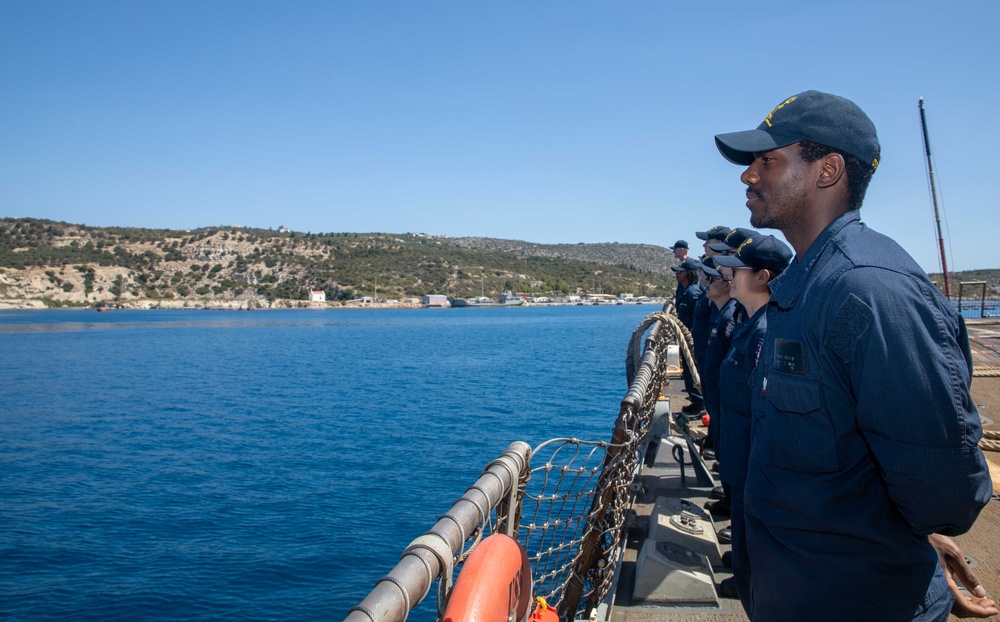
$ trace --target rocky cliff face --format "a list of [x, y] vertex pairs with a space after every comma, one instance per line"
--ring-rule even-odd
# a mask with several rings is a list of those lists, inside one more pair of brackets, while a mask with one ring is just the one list
[[128, 278], [128, 270], [120, 267], [103, 267], [91, 268], [92, 272], [86, 273], [68, 267], [27, 268], [23, 270], [4, 269], [0, 270], [0, 298], [9, 302], [21, 300], [34, 302], [31, 306], [44, 306], [44, 300], [55, 300], [82, 305], [108, 299], [110, 291], [118, 277]]

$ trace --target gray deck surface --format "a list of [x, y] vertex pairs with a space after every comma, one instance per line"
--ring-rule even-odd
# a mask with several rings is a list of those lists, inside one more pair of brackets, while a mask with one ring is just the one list
[[[695, 486], [690, 466], [686, 470], [688, 486], [681, 486], [679, 467], [661, 451], [654, 466], [644, 466], [642, 477], [643, 489], [633, 507], [638, 517], [631, 531], [611, 615], [612, 622], [673, 622], [678, 621], [711, 622], [729, 622], [747, 619], [739, 600], [719, 598], [719, 606], [700, 608], [644, 605], [630, 602], [635, 578], [635, 564], [657, 497], [683, 497], [700, 506], [709, 500], [709, 488]], [[982, 417], [984, 430], [1000, 431], [1000, 322], [994, 320], [968, 321], [974, 364], [972, 394]], [[1000, 595], [1000, 502], [994, 500], [985, 507], [971, 532], [956, 538], [987, 591], [995, 598]], [[672, 411], [678, 411], [688, 402], [681, 396], [682, 382], [676, 377], [664, 389]], [[1000, 493], [1000, 452], [986, 451], [994, 484], [994, 493]], [[713, 565], [716, 582], [731, 575], [725, 567]], [[694, 433], [705, 433], [698, 423], [692, 426]], [[726, 526], [729, 522], [716, 520], [716, 530]], [[988, 620], [1000, 620], [999, 615]]]

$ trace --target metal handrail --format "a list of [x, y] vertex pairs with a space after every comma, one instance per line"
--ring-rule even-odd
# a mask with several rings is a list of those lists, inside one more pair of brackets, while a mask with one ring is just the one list
[[[362, 602], [349, 611], [345, 622], [403, 622], [409, 613], [428, 593], [434, 580], [440, 575], [449, 586], [455, 557], [461, 550], [465, 543], [487, 519], [491, 511], [508, 498], [510, 491], [518, 486], [520, 478], [526, 476], [531, 448], [527, 443], [518, 441], [513, 443], [495, 460], [488, 465], [479, 479], [436, 523], [433, 528], [412, 542], [403, 553], [401, 559], [387, 576], [379, 579], [374, 588]], [[516, 516], [516, 509], [512, 505], [507, 511]]]

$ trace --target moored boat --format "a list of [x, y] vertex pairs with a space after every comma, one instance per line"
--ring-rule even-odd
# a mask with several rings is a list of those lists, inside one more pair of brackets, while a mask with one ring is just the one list
[[452, 307], [499, 307], [520, 306], [525, 304], [525, 299], [513, 292], [508, 290], [502, 293], [499, 299], [495, 299], [483, 296], [468, 299], [451, 297], [447, 298]]

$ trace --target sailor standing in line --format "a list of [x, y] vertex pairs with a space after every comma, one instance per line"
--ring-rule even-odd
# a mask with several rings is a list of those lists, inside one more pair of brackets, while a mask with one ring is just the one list
[[[681, 239], [676, 241], [674, 245], [668, 248], [672, 251], [674, 256], [677, 260], [679, 265], [683, 263], [688, 257], [689, 245], [685, 240]], [[675, 292], [675, 306], [680, 302], [685, 286], [679, 280]], [[673, 265], [671, 269], [675, 269]]]
[[696, 232], [696, 237], [703, 241], [703, 247], [705, 256], [711, 256], [716, 254], [710, 247], [711, 244], [721, 242], [725, 240], [732, 230], [729, 227], [721, 226], [715, 226], [703, 232]]
[[[715, 312], [705, 352], [704, 371], [700, 369], [703, 393], [706, 409], [710, 417], [708, 436], [721, 467], [725, 460], [720, 443], [720, 429], [721, 418], [719, 412], [720, 401], [719, 372], [723, 361], [729, 349], [735, 324], [735, 315], [739, 307], [738, 302], [730, 296], [730, 285], [716, 268], [714, 263], [717, 257], [711, 257], [702, 262], [702, 270], [706, 275], [708, 287], [705, 295], [711, 302]], [[729, 513], [730, 502], [724, 491], [720, 491], [723, 498], [713, 503], [709, 503], [706, 507], [715, 514], [724, 515]]]
[[[720, 242], [712, 237], [705, 242], [705, 249], [707, 253], [711, 253], [713, 261], [720, 256], [732, 251], [746, 239], [757, 232], [743, 228], [730, 229], [717, 227], [716, 230], [725, 229], [726, 233], [724, 240]], [[731, 488], [724, 482], [711, 491], [712, 497], [718, 501], [707, 506], [715, 514], [725, 515], [729, 513]], [[710, 419], [709, 432], [715, 442], [718, 442], [722, 413], [718, 412]], [[730, 529], [726, 528], [719, 532], [720, 542], [729, 543]], [[737, 307], [733, 317], [739, 322], [742, 317], [742, 307]], [[716, 456], [719, 460], [717, 470], [721, 469], [721, 447], [716, 445]], [[713, 322], [717, 319], [717, 311], [715, 306], [711, 304], [713, 312]], [[725, 358], [725, 352], [721, 352], [721, 356]]]
[[722, 581], [720, 590], [724, 596], [740, 598], [748, 617], [753, 618], [753, 609], [750, 591], [751, 567], [746, 545], [745, 520], [743, 515], [744, 489], [749, 461], [753, 378], [765, 338], [767, 327], [765, 307], [770, 295], [769, 283], [786, 269], [792, 256], [791, 250], [774, 236], [751, 232], [738, 247], [714, 259], [723, 277], [730, 279], [730, 293], [745, 308], [745, 319], [736, 326], [730, 349], [720, 369], [720, 387], [721, 447], [726, 460], [720, 463], [720, 479], [730, 491], [731, 515], [730, 532], [733, 577]]
[[[729, 231], [722, 243], [711, 239], [705, 243], [705, 251], [711, 253], [714, 260], [721, 256], [726, 255], [736, 250], [743, 241], [755, 234], [759, 235], [756, 230], [738, 227]], [[720, 503], [713, 503], [711, 507], [716, 514], [729, 511], [732, 490], [728, 483], [724, 482], [712, 490], [712, 499], [719, 499]], [[726, 544], [730, 543], [731, 529], [727, 527], [719, 532], [719, 542]], [[747, 318], [741, 304], [733, 316], [738, 324]], [[735, 596], [735, 590], [730, 583], [723, 582], [723, 588], [730, 587], [731, 595]], [[720, 408], [717, 424], [721, 424], [723, 415]], [[718, 474], [721, 468], [717, 462], [715, 470]]]
[[[714, 317], [714, 306], [706, 296], [702, 296], [695, 305], [691, 329], [696, 366], [701, 376], [704, 372], [704, 358], [707, 347], [709, 335]], [[722, 241], [731, 230], [724, 226], [715, 226], [704, 232], [696, 232], [696, 236], [704, 241], [705, 257], [710, 257], [718, 253], [709, 248], [709, 244]], [[707, 459], [715, 459], [715, 448], [711, 446], [711, 439], [706, 439], [703, 449], [703, 456]], [[693, 404], [681, 410], [686, 413], [695, 414], [702, 411], [702, 407], [695, 410]], [[705, 275], [701, 272], [700, 283], [703, 289], [707, 289], [707, 281]]]
[[[688, 330], [692, 329], [695, 306], [703, 296], [704, 290], [699, 283], [699, 274], [700, 262], [692, 259], [687, 259], [679, 265], [670, 267], [675, 273], [680, 288], [683, 283], [684, 289], [682, 294], [674, 306], [679, 320]], [[703, 411], [703, 399], [701, 394], [696, 390], [689, 365], [684, 364], [682, 374], [684, 388], [690, 403], [682, 408], [683, 413], [695, 413]]]
[[734, 228], [722, 241], [710, 241], [706, 243], [706, 249], [716, 256], [727, 255], [735, 251], [745, 240], [754, 235], [759, 235], [759, 232], [752, 229], [744, 228]]
[[[848, 99], [810, 90], [781, 101], [754, 130], [716, 135], [716, 145], [725, 158], [742, 166], [751, 226], [781, 230], [797, 257], [776, 282], [767, 309], [767, 332], [755, 378], [750, 458], [744, 497], [754, 621], [945, 621], [954, 605], [957, 614], [984, 616], [999, 613], [963, 560], [940, 555], [942, 539], [968, 531], [993, 492], [990, 474], [980, 448], [981, 421], [969, 393], [972, 365], [965, 323], [923, 271], [896, 242], [862, 225], [859, 212], [870, 180], [879, 163], [880, 148], [874, 125], [861, 109]], [[961, 595], [945, 571], [965, 583], [973, 597]]]

